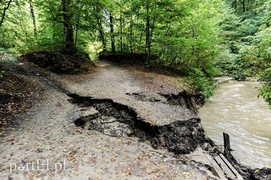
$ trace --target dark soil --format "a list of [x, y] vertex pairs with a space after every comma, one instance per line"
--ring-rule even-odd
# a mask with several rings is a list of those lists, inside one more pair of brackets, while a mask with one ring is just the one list
[[[139, 115], [135, 109], [123, 104], [117, 103], [110, 99], [95, 99], [91, 97], [82, 97], [75, 94], [71, 94], [68, 96], [72, 97], [72, 102], [86, 109], [82, 109], [85, 113], [80, 118], [75, 120], [75, 125], [86, 129], [98, 131], [114, 137], [137, 137], [141, 141], [149, 141], [153, 148], [157, 149], [158, 148], [166, 149], [171, 152], [177, 155], [190, 153], [200, 146], [204, 149], [208, 150], [212, 149], [214, 144], [206, 135], [200, 124], [200, 119], [196, 118], [190, 119], [186, 121], [178, 121], [165, 125], [159, 126], [148, 122]], [[92, 108], [88, 110], [89, 106]]]
[[32, 99], [34, 91], [34, 89], [32, 83], [21, 77], [9, 72], [6, 72], [0, 80], [0, 98], [1, 96], [0, 103], [0, 130], [8, 126], [12, 120], [15, 120], [17, 116], [18, 116], [31, 106]]
[[31, 62], [32, 62], [42, 68], [45, 68], [57, 74], [76, 74], [85, 73], [93, 69], [94, 68], [94, 64], [87, 55], [76, 55], [78, 54], [72, 55], [68, 54], [56, 53], [44, 51], [40, 52], [33, 52], [25, 54], [20, 57], [21, 60], [25, 60]]
[[[22, 68], [17, 65], [16, 58], [14, 62], [1, 62], [0, 66], [0, 70], [3, 69], [4, 70], [2, 76], [4, 77], [0, 77], [0, 134], [5, 131], [17, 124], [18, 120], [17, 116], [18, 117], [28, 109], [33, 101], [35, 96], [36, 96], [42, 92], [38, 88], [40, 87], [35, 87], [34, 83], [28, 80], [28, 78], [24, 75], [33, 75], [34, 69], [32, 69], [36, 67], [32, 67], [29, 69]], [[48, 52], [44, 51], [45, 52], [34, 52], [23, 55], [19, 58], [23, 62], [27, 61], [32, 62], [42, 68], [47, 69], [55, 73], [60, 74], [72, 74], [85, 73], [93, 69], [95, 65], [90, 60], [87, 56], [72, 55], [57, 53]]]
[[150, 58], [151, 59], [150, 64], [146, 65], [146, 60], [147, 54], [145, 53], [134, 53], [114, 52], [116, 53], [108, 52], [101, 52], [99, 55], [98, 59], [103, 60], [119, 63], [123, 65], [131, 64], [135, 67], [145, 67], [145, 70], [150, 72], [154, 72], [167, 75], [179, 76], [183, 76], [187, 73], [184, 68], [177, 67], [173, 65], [165, 65], [164, 63], [160, 62], [158, 57], [154, 55], [151, 55]]

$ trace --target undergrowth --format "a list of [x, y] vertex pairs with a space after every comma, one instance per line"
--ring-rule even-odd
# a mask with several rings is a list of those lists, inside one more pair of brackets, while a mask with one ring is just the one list
[[201, 96], [199, 97], [205, 101], [206, 101], [212, 96], [214, 95], [216, 86], [217, 84], [214, 82], [212, 77], [208, 77], [204, 72], [199, 69], [195, 68], [191, 68], [189, 72], [188, 73], [188, 77], [186, 78], [189, 82], [190, 86], [189, 88], [195, 90], [193, 91]]

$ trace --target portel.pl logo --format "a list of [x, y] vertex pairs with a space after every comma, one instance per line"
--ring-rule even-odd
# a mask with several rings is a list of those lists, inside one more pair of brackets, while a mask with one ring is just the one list
[[66, 161], [54, 163], [49, 161], [49, 159], [38, 159], [36, 160], [31, 162], [15, 163], [10, 163], [9, 166], [10, 173], [21, 171], [22, 172], [26, 172], [49, 171], [55, 171], [55, 173], [60, 173], [66, 170], [66, 165], [67, 167]]

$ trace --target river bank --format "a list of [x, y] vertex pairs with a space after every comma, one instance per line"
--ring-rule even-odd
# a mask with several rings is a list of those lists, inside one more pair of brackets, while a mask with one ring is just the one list
[[[270, 142], [270, 135], [269, 131], [270, 127], [270, 121], [271, 111], [268, 105], [261, 96], [259, 98], [258, 96], [260, 92], [261, 84], [253, 80], [238, 82], [228, 78], [226, 82], [218, 85], [215, 96], [211, 98], [199, 112], [199, 116], [201, 117], [203, 126], [208, 134], [218, 145], [223, 145], [221, 131], [230, 134], [231, 138], [232, 149], [234, 150], [232, 153], [240, 163], [252, 168], [256, 168], [271, 167], [270, 150], [271, 149]], [[223, 82], [226, 78], [220, 78]]]
[[[108, 62], [98, 62], [95, 72], [81, 75], [58, 75], [48, 72], [24, 61], [14, 72], [19, 72], [18, 76], [26, 78], [36, 86], [40, 88], [37, 99], [27, 113], [21, 116], [18, 126], [6, 133], [2, 132], [0, 145], [1, 153], [1, 179], [88, 179], [174, 179], [178, 178], [185, 179], [217, 179], [207, 166], [192, 160], [192, 155], [187, 156], [182, 154], [194, 151], [198, 146], [204, 146], [208, 145], [198, 120], [193, 111], [187, 108], [187, 103], [182, 106], [169, 104], [176, 101], [170, 93], [166, 96], [153, 92], [147, 91], [148, 88], [163, 88], [165, 93], [167, 87], [175, 89], [172, 85], [173, 78], [152, 74], [142, 74], [142, 76], [130, 74], [131, 70], [113, 65]], [[105, 111], [105, 114], [99, 115], [100, 121], [109, 122], [101, 126], [104, 130], [76, 127], [78, 119], [92, 112], [92, 107], [84, 107], [70, 102], [73, 98], [69, 95], [76, 92], [81, 97], [95, 97], [97, 102], [105, 100], [105, 104], [96, 104], [96, 109], [101, 113]], [[138, 130], [133, 133], [129, 133], [131, 129], [126, 126], [130, 123], [120, 123], [115, 120], [122, 116], [129, 120], [133, 108], [139, 114], [135, 116], [144, 119], [145, 125], [141, 126], [137, 124]], [[148, 124], [154, 124], [149, 127], [157, 129], [156, 133], [149, 132]], [[119, 113], [106, 104], [113, 103]], [[51, 165], [48, 169], [44, 166], [37, 166], [42, 163]], [[193, 144], [195, 138], [200, 138], [198, 143]], [[144, 85], [146, 80], [149, 80], [148, 87]], [[191, 119], [195, 119], [194, 123], [189, 123]], [[209, 152], [203, 150], [202, 155]], [[188, 100], [179, 98], [183, 102]], [[143, 135], [137, 137], [133, 134]], [[126, 112], [127, 106], [130, 110]], [[104, 127], [110, 125], [109, 129]], [[187, 123], [192, 124], [187, 127]], [[166, 100], [171, 98], [170, 102]], [[184, 134], [179, 137], [180, 133]]]
[[[0, 155], [3, 160], [1, 164], [1, 179], [44, 179], [48, 178], [59, 179], [85, 179], [89, 178], [104, 179], [174, 179], [178, 178], [189, 179], [218, 179], [212, 171], [211, 165], [206, 160], [206, 155], [212, 155], [220, 153], [219, 149], [206, 137], [195, 111], [195, 104], [191, 98], [176, 94], [179, 90], [174, 86], [176, 78], [157, 74], [152, 72], [148, 73], [117, 66], [109, 62], [98, 61], [96, 71], [89, 74], [77, 75], [57, 75], [43, 70], [26, 62], [20, 68], [19, 73], [41, 89], [38, 99], [27, 113], [20, 117], [21, 123], [7, 134], [2, 134], [0, 147], [2, 151]], [[138, 117], [144, 119], [144, 124], [121, 123], [121, 117], [128, 119]], [[37, 172], [37, 160], [51, 165], [49, 169], [42, 167]], [[28, 162], [35, 167], [30, 171], [26, 167]], [[96, 118], [95, 124], [88, 124], [92, 117]], [[250, 171], [245, 171], [244, 175], [250, 176]], [[139, 128], [134, 132], [134, 125]], [[21, 165], [24, 170], [17, 169]], [[135, 132], [141, 136], [134, 136]], [[76, 92], [77, 96], [72, 95]]]

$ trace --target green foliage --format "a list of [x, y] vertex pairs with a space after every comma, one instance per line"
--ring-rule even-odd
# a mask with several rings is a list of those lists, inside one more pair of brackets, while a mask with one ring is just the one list
[[264, 99], [270, 106], [271, 108], [271, 82], [270, 84], [271, 80], [271, 68], [267, 68], [263, 73], [261, 77], [262, 82], [263, 80], [263, 85], [261, 91], [259, 95], [261, 95]]
[[[261, 32], [268, 23], [266, 16], [266, 12], [262, 11], [260, 6], [255, 8], [253, 4], [247, 4], [245, 11], [241, 12], [242, 9], [225, 9], [224, 17], [220, 24], [222, 29], [221, 34], [225, 40], [223, 45], [221, 47], [220, 59], [216, 63], [220, 70], [226, 75], [231, 76], [237, 80], [244, 80], [248, 76], [259, 76], [268, 65], [262, 60], [266, 59], [269, 55], [265, 47], [270, 46], [268, 41], [263, 41], [262, 34]], [[233, 8], [237, 8], [234, 5]], [[262, 44], [261, 47], [258, 45]], [[254, 12], [258, 11], [258, 13]]]
[[259, 95], [260, 97], [261, 95], [264, 99], [269, 105], [271, 108], [271, 87], [270, 83], [266, 83], [264, 84], [263, 85], [263, 86]]
[[190, 88], [194, 89], [195, 91], [195, 93], [199, 93], [201, 98], [206, 101], [207, 100], [214, 94], [215, 90], [216, 84], [211, 77], [206, 77], [206, 75], [199, 69], [195, 68], [191, 68], [188, 74], [187, 80], [190, 82], [191, 86]]
[[[14, 46], [19, 52], [42, 51], [59, 52], [65, 48], [67, 33], [65, 26], [65, 14], [70, 16], [75, 48], [80, 52], [88, 52], [93, 60], [101, 50], [110, 50], [114, 42], [117, 51], [130, 52], [134, 53], [138, 52], [143, 53], [147, 52], [146, 43], [147, 39], [146, 28], [147, 16], [150, 21], [150, 51], [153, 57], [158, 57], [150, 64], [161, 64], [185, 70], [192, 87], [202, 94], [202, 98], [207, 99], [212, 95], [215, 86], [210, 78], [214, 76], [223, 74], [232, 76], [239, 80], [244, 80], [246, 76], [258, 76], [268, 72], [271, 60], [271, 30], [270, 26], [271, 20], [271, 0], [266, 1], [260, 0], [255, 1], [209, 0], [202, 1], [198, 0], [189, 1], [185, 0], [148, 0], [150, 4], [149, 10], [146, 9], [146, 1], [140, 0], [129, 1], [125, 0], [107, 0], [83, 1], [72, 0], [67, 12], [63, 12], [61, 1], [51, 0], [46, 1], [36, 0], [31, 2], [34, 8], [34, 15], [27, 1], [14, 1], [7, 12], [4, 22], [0, 28], [0, 47], [9, 48]], [[267, 82], [271, 77], [264, 77]]]
[[238, 81], [244, 81], [246, 78], [246, 76], [243, 72], [239, 71], [235, 71], [232, 76], [233, 76], [234, 79]]

